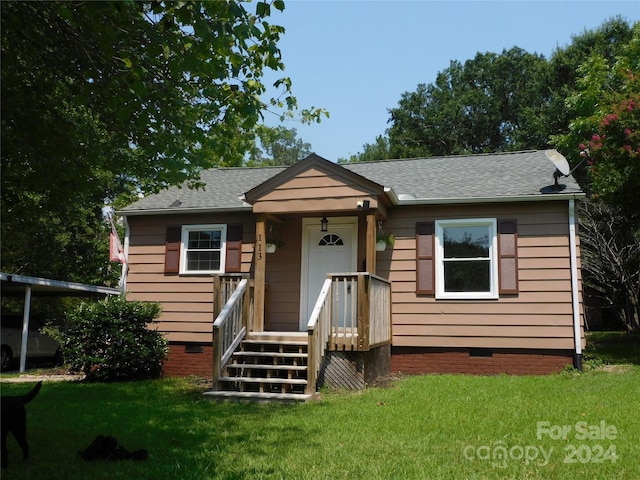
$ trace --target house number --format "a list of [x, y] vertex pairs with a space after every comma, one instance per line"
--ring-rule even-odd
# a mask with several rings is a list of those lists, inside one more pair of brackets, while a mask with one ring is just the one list
[[263, 249], [262, 234], [258, 234], [257, 251], [257, 258], [260, 260], [262, 260], [263, 256]]

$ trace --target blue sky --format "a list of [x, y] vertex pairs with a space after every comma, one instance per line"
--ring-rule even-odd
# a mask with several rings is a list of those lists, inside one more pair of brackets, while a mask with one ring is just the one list
[[[570, 44], [572, 36], [596, 28], [609, 18], [618, 15], [632, 22], [640, 20], [640, 1], [626, 1], [404, 1], [286, 0], [285, 11], [272, 13], [271, 23], [284, 26], [286, 31], [279, 44], [286, 68], [284, 74], [292, 79], [294, 93], [301, 108], [322, 107], [330, 111], [330, 118], [309, 126], [289, 121], [284, 126], [297, 129], [299, 138], [311, 144], [314, 152], [332, 161], [360, 152], [364, 143], [373, 143], [377, 135], [383, 134], [388, 126], [388, 109], [396, 107], [403, 92], [414, 91], [419, 83], [433, 83], [437, 73], [447, 68], [451, 60], [464, 61], [474, 57], [477, 52], [501, 52], [514, 46], [549, 57], [555, 49]], [[267, 124], [276, 125], [277, 119], [266, 117]], [[264, 77], [270, 83], [279, 76]]]

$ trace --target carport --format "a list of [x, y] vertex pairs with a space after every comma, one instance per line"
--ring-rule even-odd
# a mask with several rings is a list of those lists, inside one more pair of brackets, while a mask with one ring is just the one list
[[20, 275], [9, 274], [0, 272], [1, 290], [2, 296], [24, 297], [24, 301], [21, 350], [20, 361], [20, 373], [24, 372], [26, 367], [26, 356], [32, 296], [62, 296], [85, 297], [103, 297], [109, 295], [121, 295], [121, 289], [99, 286]]

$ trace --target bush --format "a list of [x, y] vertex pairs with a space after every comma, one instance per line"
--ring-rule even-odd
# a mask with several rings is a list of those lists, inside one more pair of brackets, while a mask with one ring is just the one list
[[167, 342], [159, 332], [147, 328], [160, 314], [161, 309], [159, 303], [128, 301], [123, 297], [111, 297], [99, 302], [84, 302], [68, 314], [69, 330], [62, 335], [62, 348], [66, 361], [70, 362], [72, 371], [83, 372], [89, 381], [107, 381], [130, 380], [156, 378], [160, 377], [162, 362], [167, 353]]

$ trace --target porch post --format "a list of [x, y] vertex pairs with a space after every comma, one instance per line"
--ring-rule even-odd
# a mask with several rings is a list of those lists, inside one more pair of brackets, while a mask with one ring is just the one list
[[372, 274], [376, 274], [376, 220], [374, 212], [368, 212], [366, 219], [366, 263], [367, 271]]
[[256, 225], [255, 260], [255, 279], [254, 302], [254, 320], [253, 324], [254, 330], [259, 332], [264, 331], [265, 307], [266, 262], [266, 216], [263, 214], [259, 214]]

